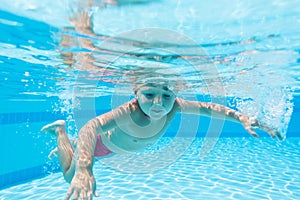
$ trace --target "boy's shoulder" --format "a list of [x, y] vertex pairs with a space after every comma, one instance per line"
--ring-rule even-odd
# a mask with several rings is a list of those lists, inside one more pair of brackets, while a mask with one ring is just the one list
[[138, 106], [139, 108], [138, 103], [136, 99], [133, 99], [119, 106], [115, 109], [114, 109], [115, 111], [120, 110], [124, 112], [131, 112], [137, 110]]
[[175, 99], [174, 106], [177, 110], [177, 107], [179, 109], [183, 103], [184, 101], [184, 99], [177, 97]]

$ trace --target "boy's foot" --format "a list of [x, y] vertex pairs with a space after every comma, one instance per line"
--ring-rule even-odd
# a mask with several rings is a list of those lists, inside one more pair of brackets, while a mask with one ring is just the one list
[[42, 127], [41, 131], [44, 132], [53, 133], [51, 134], [56, 134], [58, 133], [60, 129], [65, 129], [65, 121], [63, 120], [58, 120], [50, 124], [46, 125], [43, 127]]

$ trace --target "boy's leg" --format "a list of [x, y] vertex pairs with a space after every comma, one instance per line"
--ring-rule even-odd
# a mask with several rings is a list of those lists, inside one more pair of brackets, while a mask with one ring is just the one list
[[56, 136], [57, 142], [57, 152], [61, 168], [62, 168], [63, 173], [64, 177], [67, 182], [71, 182], [72, 179], [74, 175], [75, 169], [75, 162], [72, 162], [74, 151], [73, 147], [67, 136], [66, 132], [65, 121], [63, 120], [59, 120], [45, 126], [41, 129], [41, 131], [50, 133]]

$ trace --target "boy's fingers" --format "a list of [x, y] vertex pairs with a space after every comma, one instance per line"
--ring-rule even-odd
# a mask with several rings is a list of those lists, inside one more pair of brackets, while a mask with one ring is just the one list
[[259, 128], [260, 124], [259, 124], [258, 120], [254, 119], [253, 121], [252, 119], [251, 126], [253, 128]]
[[79, 197], [79, 193], [80, 192], [76, 191], [74, 193], [73, 191], [72, 199], [78, 199]]
[[277, 133], [273, 131], [269, 131], [269, 133], [274, 140], [277, 136], [278, 139], [278, 133]]
[[279, 140], [282, 141], [284, 140], [284, 137], [279, 133], [281, 132], [276, 132], [276, 135]]
[[93, 194], [96, 198], [97, 197], [99, 196], [96, 190], [96, 183], [94, 183], [93, 190]]
[[248, 126], [247, 130], [253, 137], [258, 138], [259, 137], [257, 133], [252, 129], [249, 127]]
[[97, 186], [96, 183], [97, 182], [93, 182], [92, 189], [92, 194], [97, 197], [99, 196], [97, 192], [96, 191]]
[[253, 137], [258, 138], [259, 137], [257, 133], [253, 131], [251, 134]]
[[95, 197], [99, 197], [99, 195], [96, 190], [93, 192], [93, 193]]
[[70, 187], [66, 195], [65, 200], [69, 200], [73, 192], [73, 187]]
[[83, 189], [80, 193], [80, 199], [86, 199], [87, 196], [87, 192], [84, 190]]

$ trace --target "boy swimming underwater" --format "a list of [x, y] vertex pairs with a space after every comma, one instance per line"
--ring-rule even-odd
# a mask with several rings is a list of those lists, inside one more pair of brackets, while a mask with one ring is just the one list
[[85, 124], [80, 130], [76, 149], [74, 149], [66, 134], [65, 123], [63, 120], [59, 120], [42, 128], [42, 131], [52, 133], [57, 137], [57, 152], [65, 180], [71, 184], [67, 193], [66, 199], [92, 199], [93, 195], [97, 196], [96, 189], [96, 182], [93, 173], [93, 161], [95, 157], [107, 155], [113, 152], [118, 153], [126, 153], [139, 151], [156, 143], [156, 141], [162, 137], [177, 112], [211, 117], [212, 115], [215, 117], [241, 123], [248, 132], [255, 137], [259, 137], [253, 129], [256, 126], [268, 132], [273, 137], [277, 136], [281, 140], [280, 135], [270, 129], [261, 126], [256, 120], [252, 120], [247, 116], [240, 113], [234, 110], [218, 104], [203, 102], [190, 101], [178, 98], [174, 92], [164, 84], [156, 84], [150, 83], [141, 86], [135, 92], [135, 99], [128, 102], [111, 111], [96, 117]]

